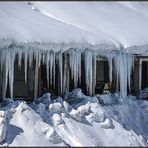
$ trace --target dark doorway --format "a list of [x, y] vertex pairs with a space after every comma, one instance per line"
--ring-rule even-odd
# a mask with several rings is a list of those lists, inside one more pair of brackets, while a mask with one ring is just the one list
[[[41, 65], [41, 80], [40, 81], [41, 85], [40, 83], [41, 87], [41, 92], [40, 96], [44, 95], [45, 93], [49, 93], [52, 95], [50, 96], [55, 96], [55, 94], [58, 94], [58, 89], [56, 89], [57, 87], [58, 88], [57, 84], [58, 86], [58, 81], [56, 81], [60, 78], [57, 76], [57, 72], [56, 74], [55, 78], [56, 76], [55, 88], [55, 89], [54, 89], [53, 84], [53, 78], [52, 81], [52, 85], [49, 84], [49, 87], [48, 86], [47, 82], [48, 84], [47, 79], [47, 70], [46, 65], [42, 64]], [[49, 82], [50, 84], [50, 76], [49, 78]], [[56, 65], [56, 69], [57, 71], [57, 67]]]
[[103, 60], [101, 61], [97, 61], [96, 70], [96, 88], [95, 93], [102, 93], [103, 92], [103, 88], [105, 83], [109, 83], [109, 70], [108, 61], [107, 60]]
[[148, 88], [148, 61], [143, 61], [142, 64], [142, 89], [146, 88], [147, 86]]

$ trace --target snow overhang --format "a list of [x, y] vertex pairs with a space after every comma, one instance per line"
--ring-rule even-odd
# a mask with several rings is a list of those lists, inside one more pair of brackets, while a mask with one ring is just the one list
[[57, 19], [68, 24], [71, 24], [84, 30], [86, 30], [96, 35], [100, 34], [104, 37], [108, 38], [113, 41], [111, 42], [117, 43], [121, 45], [121, 43], [123, 47], [127, 49], [131, 48], [135, 46], [137, 47], [139, 46], [136, 50], [138, 49], [141, 50], [141, 47], [147, 44], [148, 44], [148, 27], [147, 29], [148, 23], [148, 2], [31, 2], [30, 5], [37, 9], [42, 13], [46, 15]]
[[83, 29], [78, 26], [73, 25], [45, 15], [36, 9], [32, 9], [32, 6], [29, 5], [25, 2], [1, 2], [0, 5], [0, 32], [1, 32], [0, 36], [1, 48], [8, 46], [11, 44], [17, 44], [29, 46], [35, 46], [37, 45], [43, 49], [46, 49], [51, 47], [55, 47], [55, 51], [59, 50], [59, 49], [63, 48], [63, 50], [67, 50], [67, 48], [76, 47], [74, 48], [81, 47], [95, 47], [94, 50], [98, 50], [98, 47], [107, 47], [107, 49], [116, 48], [118, 49], [120, 46], [117, 42], [102, 34], [96, 34], [92, 32]]

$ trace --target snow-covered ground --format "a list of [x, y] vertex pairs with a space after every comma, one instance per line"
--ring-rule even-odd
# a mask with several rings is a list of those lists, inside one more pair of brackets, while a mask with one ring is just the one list
[[0, 141], [2, 146], [148, 146], [148, 101], [144, 100], [137, 99], [133, 96], [129, 96], [124, 102], [121, 102], [118, 94], [109, 94], [96, 95], [92, 97], [84, 95], [81, 89], [76, 89], [71, 92], [67, 93], [63, 98], [58, 97], [54, 100], [51, 99], [49, 93], [45, 94], [36, 101], [35, 101], [27, 105], [25, 101], [16, 101], [6, 98], [0, 112]]

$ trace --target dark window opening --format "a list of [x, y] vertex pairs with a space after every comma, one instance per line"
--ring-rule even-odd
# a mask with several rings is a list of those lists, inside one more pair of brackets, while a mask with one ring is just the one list
[[148, 62], [147, 61], [143, 61], [142, 64], [142, 89], [146, 88], [147, 86], [148, 88]]

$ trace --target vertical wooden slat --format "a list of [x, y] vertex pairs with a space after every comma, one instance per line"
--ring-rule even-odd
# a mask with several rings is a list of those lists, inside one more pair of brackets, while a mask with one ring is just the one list
[[140, 58], [139, 65], [139, 90], [141, 90], [141, 83], [142, 77], [141, 79], [142, 69], [142, 62]]

